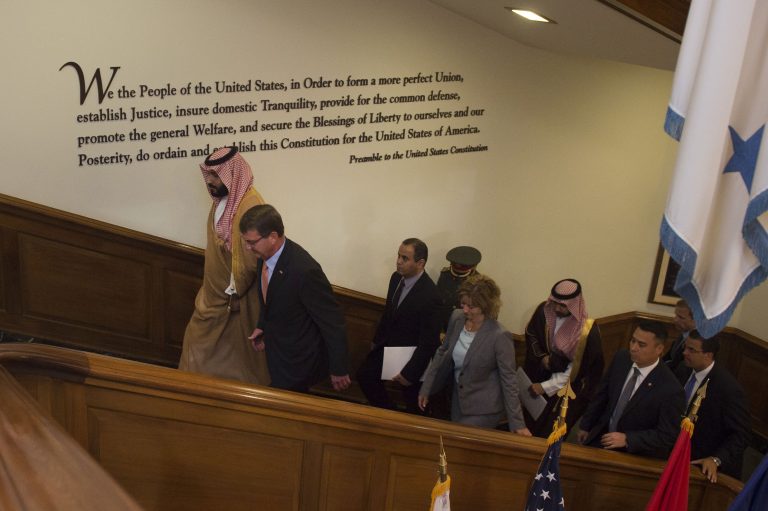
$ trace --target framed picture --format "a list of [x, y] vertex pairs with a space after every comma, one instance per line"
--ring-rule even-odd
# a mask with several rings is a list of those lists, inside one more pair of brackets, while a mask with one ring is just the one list
[[670, 256], [660, 243], [659, 245], [648, 302], [674, 306], [680, 297], [674, 290], [674, 284], [678, 274], [680, 267]]

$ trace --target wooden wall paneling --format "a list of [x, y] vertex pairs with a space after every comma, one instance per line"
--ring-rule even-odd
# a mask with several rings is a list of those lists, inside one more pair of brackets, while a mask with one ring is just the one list
[[323, 463], [323, 451], [324, 447], [323, 442], [318, 441], [311, 436], [308, 437], [302, 436], [296, 440], [303, 440], [301, 465], [298, 469], [300, 480], [300, 487], [298, 490], [298, 508], [302, 511], [317, 511], [319, 507], [320, 491]]
[[622, 349], [628, 348], [629, 342], [635, 327], [635, 320], [634, 315], [621, 314], [598, 319], [596, 321], [599, 326], [602, 340], [605, 369], [609, 366], [616, 352]]
[[517, 367], [524, 367], [527, 347], [524, 334], [513, 334], [513, 340], [515, 351], [515, 359]]
[[4, 229], [0, 228], [0, 313], [6, 312], [6, 304], [7, 300], [6, 295], [8, 288], [6, 284], [7, 276], [8, 272], [6, 268], [6, 262], [5, 245], [4, 241], [6, 236]]
[[765, 354], [746, 345], [742, 347], [742, 354], [734, 375], [747, 391], [748, 403], [752, 420], [752, 430], [764, 438], [768, 438], [768, 394], [765, 390], [768, 386], [766, 371], [768, 364]]
[[[521, 497], [528, 493], [531, 481], [534, 474], [528, 470], [515, 471], [510, 474], [510, 466], [500, 467], [484, 464], [484, 456], [475, 456], [471, 463], [461, 463], [449, 462], [449, 470], [452, 478], [451, 495], [451, 500], [456, 509], [523, 509], [523, 502], [515, 502]], [[431, 467], [434, 475], [436, 460]], [[433, 474], [432, 485], [436, 478]], [[425, 500], [422, 495], [421, 501]]]
[[602, 511], [614, 511], [618, 509], [625, 511], [643, 511], [657, 483], [657, 478], [651, 477], [639, 478], [635, 469], [631, 466], [616, 467], [611, 470], [595, 470], [595, 466], [585, 465], [582, 470], [592, 473], [585, 478], [590, 484], [589, 500], [590, 504], [589, 509], [598, 509]]
[[148, 337], [153, 346], [161, 353], [165, 356], [166, 348], [165, 316], [166, 314], [166, 303], [164, 279], [164, 270], [160, 261], [152, 261], [149, 266], [148, 299]]
[[768, 348], [763, 341], [737, 329], [726, 328], [719, 336], [721, 342], [717, 360], [725, 365], [741, 384], [746, 391], [752, 422], [751, 426], [753, 433], [757, 435], [763, 448], [768, 441], [768, 393], [763, 391], [768, 387], [768, 373], [765, 369], [768, 365]]
[[317, 509], [321, 511], [357, 511], [368, 508], [370, 502], [373, 471], [375, 456], [374, 451], [329, 444], [324, 446], [322, 453], [322, 462], [319, 472], [321, 481]]
[[19, 256], [21, 263], [21, 286], [23, 310], [26, 316], [54, 323], [81, 325], [92, 329], [133, 337], [138, 342], [149, 342], [150, 282], [151, 278], [149, 265], [43, 238], [22, 234], [19, 240]]
[[334, 292], [342, 308], [346, 320], [350, 365], [351, 371], [356, 371], [362, 364], [370, 349], [380, 317], [383, 313], [385, 303], [384, 299], [334, 286]]
[[[561, 471], [560, 477], [562, 494], [564, 501], [564, 508], [569, 509], [575, 507], [573, 504], [579, 502], [587, 502], [592, 500], [592, 494], [587, 492], [585, 486], [579, 478], [572, 478], [565, 474]], [[526, 489], [530, 492], [530, 486]]]
[[172, 350], [168, 357], [175, 356], [177, 362], [180, 355], [183, 343], [183, 338], [186, 327], [194, 309], [194, 303], [196, 295], [202, 284], [202, 266], [182, 272], [169, 268], [163, 269], [162, 276], [163, 310], [160, 320], [164, 325], [163, 331], [164, 335], [163, 340], [167, 350]]
[[[193, 309], [195, 288], [201, 281], [203, 258], [201, 250], [5, 196], [0, 195], [0, 222], [1, 238], [0, 281], [5, 289], [0, 304], [15, 305], [4, 313], [0, 310], [2, 329], [68, 345], [172, 365], [178, 362], [184, 328]], [[62, 294], [63, 287], [69, 289], [69, 300], [65, 301], [42, 291], [52, 288]], [[88, 308], [82, 307], [87, 293], [92, 300]], [[173, 270], [173, 277], [166, 280], [164, 274]], [[22, 308], [22, 295], [29, 310]], [[22, 239], [26, 245], [20, 247], [17, 239]]]
[[697, 502], [689, 498], [689, 509], [698, 509], [701, 511], [720, 511], [727, 510], [734, 497], [740, 490], [741, 486], [735, 487], [727, 484], [725, 488], [717, 485], [706, 485], [701, 488], [702, 491], [697, 492], [700, 496]]
[[369, 511], [384, 511], [388, 498], [388, 484], [385, 483], [389, 480], [390, 461], [391, 453], [387, 450], [388, 445], [385, 443], [371, 443], [366, 447], [375, 447], [371, 483], [370, 496], [367, 509]]
[[21, 310], [21, 302], [19, 294], [19, 277], [18, 242], [16, 232], [2, 227], [2, 223], [4, 217], [0, 211], [0, 303], [2, 303], [2, 307], [0, 307], [0, 316], [6, 321], [10, 320], [15, 314], [19, 314]]
[[[252, 509], [344, 509], [348, 499], [365, 501], [366, 481], [370, 481], [368, 505], [359, 509], [424, 509], [436, 477], [438, 436], [444, 436], [452, 480], [452, 501], [473, 508], [512, 508], [522, 505], [546, 443], [542, 439], [522, 438], [502, 432], [465, 427], [445, 422], [231, 382], [90, 354], [84, 355], [46, 346], [0, 345], [0, 366], [12, 358], [18, 362], [13, 373], [52, 378], [55, 385], [81, 386], [85, 399], [78, 404], [88, 413], [88, 450], [146, 509], [244, 509], [243, 501]], [[664, 467], [662, 462], [566, 443], [560, 462], [568, 499], [577, 494], [569, 508], [573, 511], [592, 509], [642, 509]], [[726, 488], [727, 476], [713, 486], [697, 473], [691, 473], [691, 488], [719, 487], [731, 499], [741, 485]], [[61, 399], [71, 399], [76, 393], [63, 393]]]
[[619, 509], [623, 511], [640, 511], [644, 510], [649, 499], [649, 494], [654, 489], [638, 488], [631, 485], [629, 480], [626, 484], [622, 485], [614, 484], [596, 484], [593, 491], [590, 496], [590, 504], [589, 509], [593, 511], [615, 511]]
[[105, 469], [110, 473], [147, 509], [249, 510], [254, 509], [298, 510], [300, 497], [303, 440], [269, 436], [237, 428], [203, 425], [175, 419], [126, 413], [115, 410], [89, 407], [89, 428], [91, 436], [91, 452]]

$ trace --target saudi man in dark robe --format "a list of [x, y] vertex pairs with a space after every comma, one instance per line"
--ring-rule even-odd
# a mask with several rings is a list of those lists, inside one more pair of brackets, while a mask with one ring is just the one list
[[527, 425], [534, 436], [547, 437], [552, 430], [553, 421], [559, 412], [557, 392], [570, 380], [576, 399], [569, 402], [567, 418], [569, 431], [585, 410], [601, 379], [604, 363], [600, 332], [594, 320], [588, 317], [580, 283], [573, 279], [564, 279], [554, 284], [549, 298], [538, 306], [525, 330], [526, 354], [524, 369], [532, 383], [528, 391], [533, 396], [543, 396], [548, 403], [544, 410], [535, 420], [526, 410], [525, 416]]
[[196, 297], [194, 311], [185, 332], [179, 369], [225, 378], [265, 385], [270, 384], [264, 353], [254, 350], [248, 338], [259, 319], [259, 303], [256, 267], [256, 258], [243, 248], [239, 226], [240, 217], [252, 207], [265, 202], [252, 185], [253, 176], [249, 165], [235, 147], [223, 147], [210, 154], [200, 168], [213, 203], [207, 221], [207, 239], [203, 283]]

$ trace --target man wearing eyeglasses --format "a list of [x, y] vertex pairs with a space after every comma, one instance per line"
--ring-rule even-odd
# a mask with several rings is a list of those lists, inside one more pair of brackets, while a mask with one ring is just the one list
[[179, 369], [264, 385], [270, 383], [264, 355], [251, 349], [247, 338], [259, 316], [259, 305], [255, 261], [249, 261], [241, 243], [238, 225], [241, 216], [248, 208], [263, 203], [262, 197], [252, 186], [253, 176], [249, 165], [235, 147], [223, 147], [212, 152], [199, 167], [213, 203], [208, 217], [203, 282], [195, 300], [195, 309], [185, 331]]
[[350, 384], [347, 366], [347, 341], [344, 317], [330, 285], [320, 265], [298, 244], [285, 237], [282, 217], [272, 205], [264, 204], [249, 209], [240, 220], [239, 227], [246, 250], [260, 257], [257, 264], [259, 294], [262, 307], [258, 323], [250, 338], [256, 351], [265, 351], [271, 379], [271, 387], [307, 393], [311, 387], [330, 372], [333, 388], [338, 391], [346, 389]]
[[739, 479], [741, 476], [744, 451], [747, 445], [750, 431], [750, 417], [746, 404], [745, 392], [742, 387], [723, 365], [715, 360], [720, 345], [717, 338], [704, 339], [696, 330], [692, 330], [686, 339], [683, 354], [684, 365], [678, 369], [677, 375], [686, 392], [688, 411], [695, 397], [697, 390], [707, 381], [706, 395], [698, 411], [698, 418], [691, 441], [691, 463], [700, 466], [703, 474], [713, 483], [717, 481], [717, 473], [721, 472]]

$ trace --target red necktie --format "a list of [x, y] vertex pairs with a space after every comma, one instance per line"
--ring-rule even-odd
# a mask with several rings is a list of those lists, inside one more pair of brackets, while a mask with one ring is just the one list
[[267, 290], [269, 283], [268, 273], [269, 269], [265, 261], [263, 264], [261, 277], [262, 297], [265, 304], [266, 302]]

